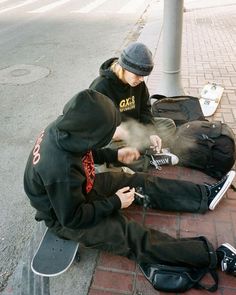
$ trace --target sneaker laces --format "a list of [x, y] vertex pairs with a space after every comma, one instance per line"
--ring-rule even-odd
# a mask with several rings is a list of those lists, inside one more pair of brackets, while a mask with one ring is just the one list
[[[157, 169], [158, 170], [162, 170], [162, 167], [159, 165], [162, 163], [163, 166], [163, 162], [161, 162], [159, 161], [164, 161], [164, 159], [161, 159], [157, 160], [152, 156], [154, 155], [151, 155], [151, 159], [150, 164], [154, 166], [156, 170]], [[166, 163], [165, 161], [164, 165]], [[167, 162], [168, 164], [168, 159]]]
[[[151, 160], [150, 159], [150, 164], [154, 166], [157, 170], [162, 170], [161, 164], [162, 165], [169, 165], [171, 161], [170, 162], [171, 156], [170, 154], [160, 153], [158, 154], [150, 154]], [[163, 148], [162, 151], [164, 150]], [[159, 156], [159, 160], [158, 158]]]

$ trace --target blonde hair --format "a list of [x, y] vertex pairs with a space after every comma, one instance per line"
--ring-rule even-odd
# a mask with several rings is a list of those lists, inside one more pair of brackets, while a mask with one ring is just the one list
[[115, 60], [112, 64], [110, 68], [116, 75], [118, 78], [124, 82], [125, 82], [124, 75], [124, 70], [120, 65], [118, 62], [118, 60]]

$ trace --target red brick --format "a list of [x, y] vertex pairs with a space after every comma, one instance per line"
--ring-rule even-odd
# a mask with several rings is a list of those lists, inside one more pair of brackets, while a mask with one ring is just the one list
[[132, 261], [125, 257], [123, 257], [116, 255], [108, 254], [110, 253], [101, 252], [97, 266], [109, 269], [109, 268], [113, 269], [126, 271], [130, 272], [134, 272], [135, 270], [135, 262]]
[[[236, 201], [236, 197], [236, 192], [231, 189], [230, 188], [227, 192], [227, 198], [232, 199], [232, 200]], [[236, 203], [235, 201], [235, 205], [236, 205]]]
[[184, 295], [207, 295], [211, 294], [218, 295], [222, 295], [221, 291], [219, 288], [216, 292], [212, 293], [209, 292], [205, 290], [198, 290], [191, 288], [193, 289], [191, 289], [184, 293]]
[[154, 288], [148, 280], [142, 275], [138, 275], [136, 278], [135, 291], [133, 294], [153, 295], [159, 295], [160, 293], [156, 290]]
[[89, 295], [119, 295], [121, 294], [119, 291], [119, 293], [111, 291], [107, 291], [95, 289], [91, 288], [88, 294]]
[[231, 216], [230, 211], [225, 209], [223, 205], [222, 204], [221, 208], [217, 208], [217, 210], [213, 211], [214, 213], [214, 220], [220, 222], [218, 221], [225, 222], [231, 222]]
[[235, 295], [236, 293], [236, 288], [232, 289], [229, 289], [225, 288], [222, 290], [222, 295]]
[[150, 214], [146, 214], [145, 221], [145, 225], [149, 226], [151, 225], [158, 226], [158, 228], [171, 228], [176, 229], [177, 223], [177, 216], [174, 215], [172, 216], [167, 215], [163, 214], [164, 215], [160, 214], [154, 215]]
[[236, 289], [236, 277], [229, 275], [224, 272], [219, 271], [219, 287], [234, 288]]
[[202, 235], [214, 234], [215, 232], [215, 228], [213, 222], [207, 222], [193, 219], [187, 218], [189, 219], [185, 219], [181, 218], [180, 222], [180, 226], [181, 232], [190, 232], [188, 233], [194, 232], [199, 234]]
[[98, 269], [96, 269], [93, 280], [92, 284], [92, 288], [96, 289], [104, 289], [107, 291], [115, 291], [117, 290], [121, 292], [132, 292], [133, 288], [134, 275], [126, 274], [118, 272], [106, 271]]

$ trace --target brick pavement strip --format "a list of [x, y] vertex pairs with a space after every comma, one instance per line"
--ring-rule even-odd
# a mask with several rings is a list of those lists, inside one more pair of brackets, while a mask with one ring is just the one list
[[[186, 93], [195, 96], [199, 96], [200, 91], [207, 82], [215, 82], [220, 84], [225, 88], [221, 103], [215, 114], [210, 120], [221, 120], [230, 125], [236, 135], [236, 69], [235, 36], [232, 29], [236, 24], [236, 17], [235, 13], [236, 5], [236, 0], [235, 5], [192, 10], [187, 11], [184, 15], [183, 38], [182, 63], [182, 82]], [[215, 210], [203, 215], [191, 214], [164, 213], [151, 210], [146, 211], [145, 224], [151, 227], [167, 232], [172, 235], [184, 237], [200, 235], [207, 235], [215, 247], [226, 240], [236, 246], [236, 194], [233, 190], [229, 190], [222, 201]], [[128, 294], [143, 295], [166, 294], [155, 290], [143, 276], [135, 265], [123, 258], [102, 253], [97, 265], [89, 295], [107, 295]], [[185, 168], [177, 167], [165, 167], [162, 171], [158, 172], [159, 176], [175, 179], [188, 179], [200, 183], [213, 181], [213, 179], [200, 172]], [[160, 81], [161, 61], [161, 42], [160, 40], [154, 58], [155, 66], [153, 72], [146, 80], [151, 94], [154, 94]], [[220, 295], [231, 295], [236, 294], [236, 279], [219, 271], [220, 278], [219, 289], [213, 294]], [[127, 210], [127, 214], [138, 222], [142, 221], [142, 210], [136, 207]], [[192, 289], [184, 294], [199, 295], [208, 293], [203, 291]]]

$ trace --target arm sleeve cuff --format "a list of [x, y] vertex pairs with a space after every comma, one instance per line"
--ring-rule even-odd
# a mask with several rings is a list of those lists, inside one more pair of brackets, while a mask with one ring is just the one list
[[115, 210], [117, 210], [121, 209], [121, 203], [120, 198], [116, 195], [113, 196], [109, 198], [114, 207]]

